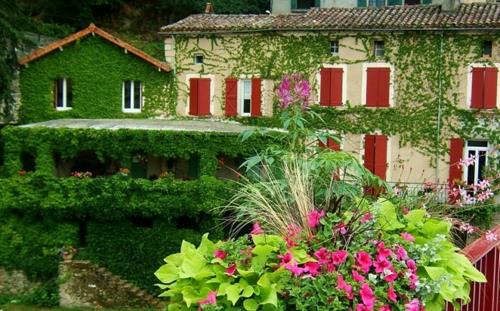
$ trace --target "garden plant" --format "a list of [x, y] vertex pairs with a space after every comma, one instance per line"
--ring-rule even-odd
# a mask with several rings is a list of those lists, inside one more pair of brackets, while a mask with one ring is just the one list
[[[156, 273], [170, 310], [320, 310], [385, 311], [394, 310], [417, 311], [442, 311], [447, 302], [457, 305], [460, 301], [466, 303], [469, 299], [470, 282], [484, 282], [485, 278], [458, 249], [452, 242], [452, 229], [454, 224], [451, 218], [439, 217], [424, 204], [416, 200], [400, 196], [383, 181], [363, 167], [353, 155], [325, 148], [328, 140], [337, 140], [334, 132], [311, 130], [310, 122], [322, 122], [321, 117], [309, 109], [311, 91], [309, 83], [298, 74], [284, 77], [276, 92], [281, 110], [280, 120], [286, 133], [281, 140], [245, 162], [246, 174], [240, 178], [239, 185], [230, 203], [219, 210], [222, 222], [231, 228], [231, 238], [223, 241], [213, 242], [206, 233], [198, 246], [183, 241], [180, 252], [168, 256]], [[266, 129], [242, 134], [242, 140], [252, 135], [268, 135]]]

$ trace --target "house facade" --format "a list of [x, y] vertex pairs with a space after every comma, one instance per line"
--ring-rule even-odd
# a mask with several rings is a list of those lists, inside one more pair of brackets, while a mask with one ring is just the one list
[[[497, 76], [500, 63], [499, 20], [500, 6], [494, 3], [461, 3], [449, 12], [436, 5], [400, 5], [380, 7], [340, 8], [322, 1], [321, 7], [313, 8], [299, 14], [236, 15], [198, 14], [162, 28], [160, 32], [165, 38], [165, 59], [174, 69], [178, 91], [177, 114], [196, 117], [215, 116], [236, 118], [242, 122], [258, 123], [275, 115], [278, 109], [274, 100], [274, 89], [284, 75], [299, 72], [312, 82], [316, 104], [312, 108], [321, 112], [326, 123], [318, 126], [332, 130], [341, 137], [340, 149], [356, 154], [369, 169], [387, 181], [417, 183], [429, 180], [443, 184], [458, 179], [473, 183], [482, 179], [488, 156], [496, 155], [500, 82]], [[459, 160], [475, 155], [475, 164], [463, 169], [456, 166]], [[273, 8], [280, 3], [288, 1], [273, 1]]]

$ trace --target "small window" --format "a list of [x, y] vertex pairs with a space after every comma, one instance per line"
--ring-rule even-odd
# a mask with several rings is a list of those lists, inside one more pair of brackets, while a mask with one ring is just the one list
[[473, 160], [472, 164], [464, 167], [464, 173], [467, 184], [472, 185], [477, 184], [484, 179], [484, 170], [487, 164], [488, 141], [467, 141], [467, 145], [465, 155], [465, 157]]
[[368, 6], [371, 7], [382, 7], [386, 5], [385, 0], [368, 0]]
[[141, 112], [142, 102], [142, 84], [140, 81], [136, 81], [128, 80], [123, 83], [122, 94], [123, 100], [122, 98], [123, 103], [122, 108], [123, 106], [123, 112]]
[[251, 114], [251, 97], [252, 81], [250, 80], [241, 80], [241, 90], [240, 107], [241, 115], [244, 116], [250, 116]]
[[487, 41], [483, 41], [482, 56], [485, 57], [491, 57], [492, 55], [492, 41], [491, 41], [485, 40]]
[[204, 58], [203, 54], [199, 54], [199, 53], [194, 55], [194, 64], [203, 64], [204, 62]]
[[421, 3], [421, 1], [419, 0], [406, 0], [404, 1], [405, 5], [420, 5]]
[[65, 78], [61, 78], [54, 81], [54, 102], [56, 110], [67, 110], [72, 108], [72, 84], [70, 79]]
[[320, 5], [320, 1], [316, 0], [292, 0], [291, 3], [291, 9], [294, 10], [307, 10], [311, 8], [312, 7], [319, 7]]
[[384, 41], [374, 41], [374, 56], [377, 57], [383, 57], [385, 52], [384, 49]]
[[335, 40], [336, 41], [331, 41], [330, 48], [331, 54], [334, 55], [338, 55], [339, 51], [339, 41]]

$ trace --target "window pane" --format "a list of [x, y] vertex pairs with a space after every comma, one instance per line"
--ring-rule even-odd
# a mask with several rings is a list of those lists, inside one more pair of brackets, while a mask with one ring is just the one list
[[66, 79], [66, 106], [68, 107], [72, 107], [72, 83], [71, 79]]
[[242, 112], [244, 114], [250, 114], [251, 112], [251, 80], [243, 80], [243, 86], [242, 99], [243, 103]]
[[[475, 182], [475, 169], [477, 161], [478, 160], [474, 161], [474, 164], [467, 166], [467, 184], [474, 184]], [[475, 151], [473, 150], [469, 150], [467, 156], [469, 159], [471, 156], [475, 156]]]
[[484, 41], [483, 44], [483, 56], [486, 56], [491, 57], [492, 55], [492, 41]]
[[141, 94], [142, 90], [141, 83], [140, 81], [134, 81], [134, 109], [141, 109], [141, 101], [142, 97]]
[[63, 107], [63, 87], [64, 81], [63, 79], [59, 79], [55, 81], [56, 86], [56, 90], [55, 94], [56, 98], [56, 107]]
[[243, 106], [243, 113], [247, 114], [251, 113], [251, 100], [249, 99], [244, 99]]
[[308, 9], [315, 6], [315, 0], [297, 0], [297, 9]]
[[124, 84], [124, 108], [126, 109], [130, 109], [131, 107], [131, 81], [125, 81]]
[[333, 54], [337, 54], [339, 51], [339, 45], [338, 41], [332, 41], [331, 44], [331, 53]]
[[488, 142], [486, 141], [467, 141], [467, 146], [476, 147], [488, 147]]
[[483, 172], [486, 166], [486, 160], [487, 154], [486, 156], [486, 151], [479, 151], [479, 158], [477, 162], [478, 162], [479, 170], [478, 179], [476, 182], [483, 180]]

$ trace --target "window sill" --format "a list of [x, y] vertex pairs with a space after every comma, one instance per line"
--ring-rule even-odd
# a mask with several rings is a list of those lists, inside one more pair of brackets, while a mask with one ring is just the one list
[[143, 112], [140, 110], [122, 110], [123, 113], [137, 114]]
[[72, 107], [56, 107], [56, 111], [67, 111], [72, 110]]

